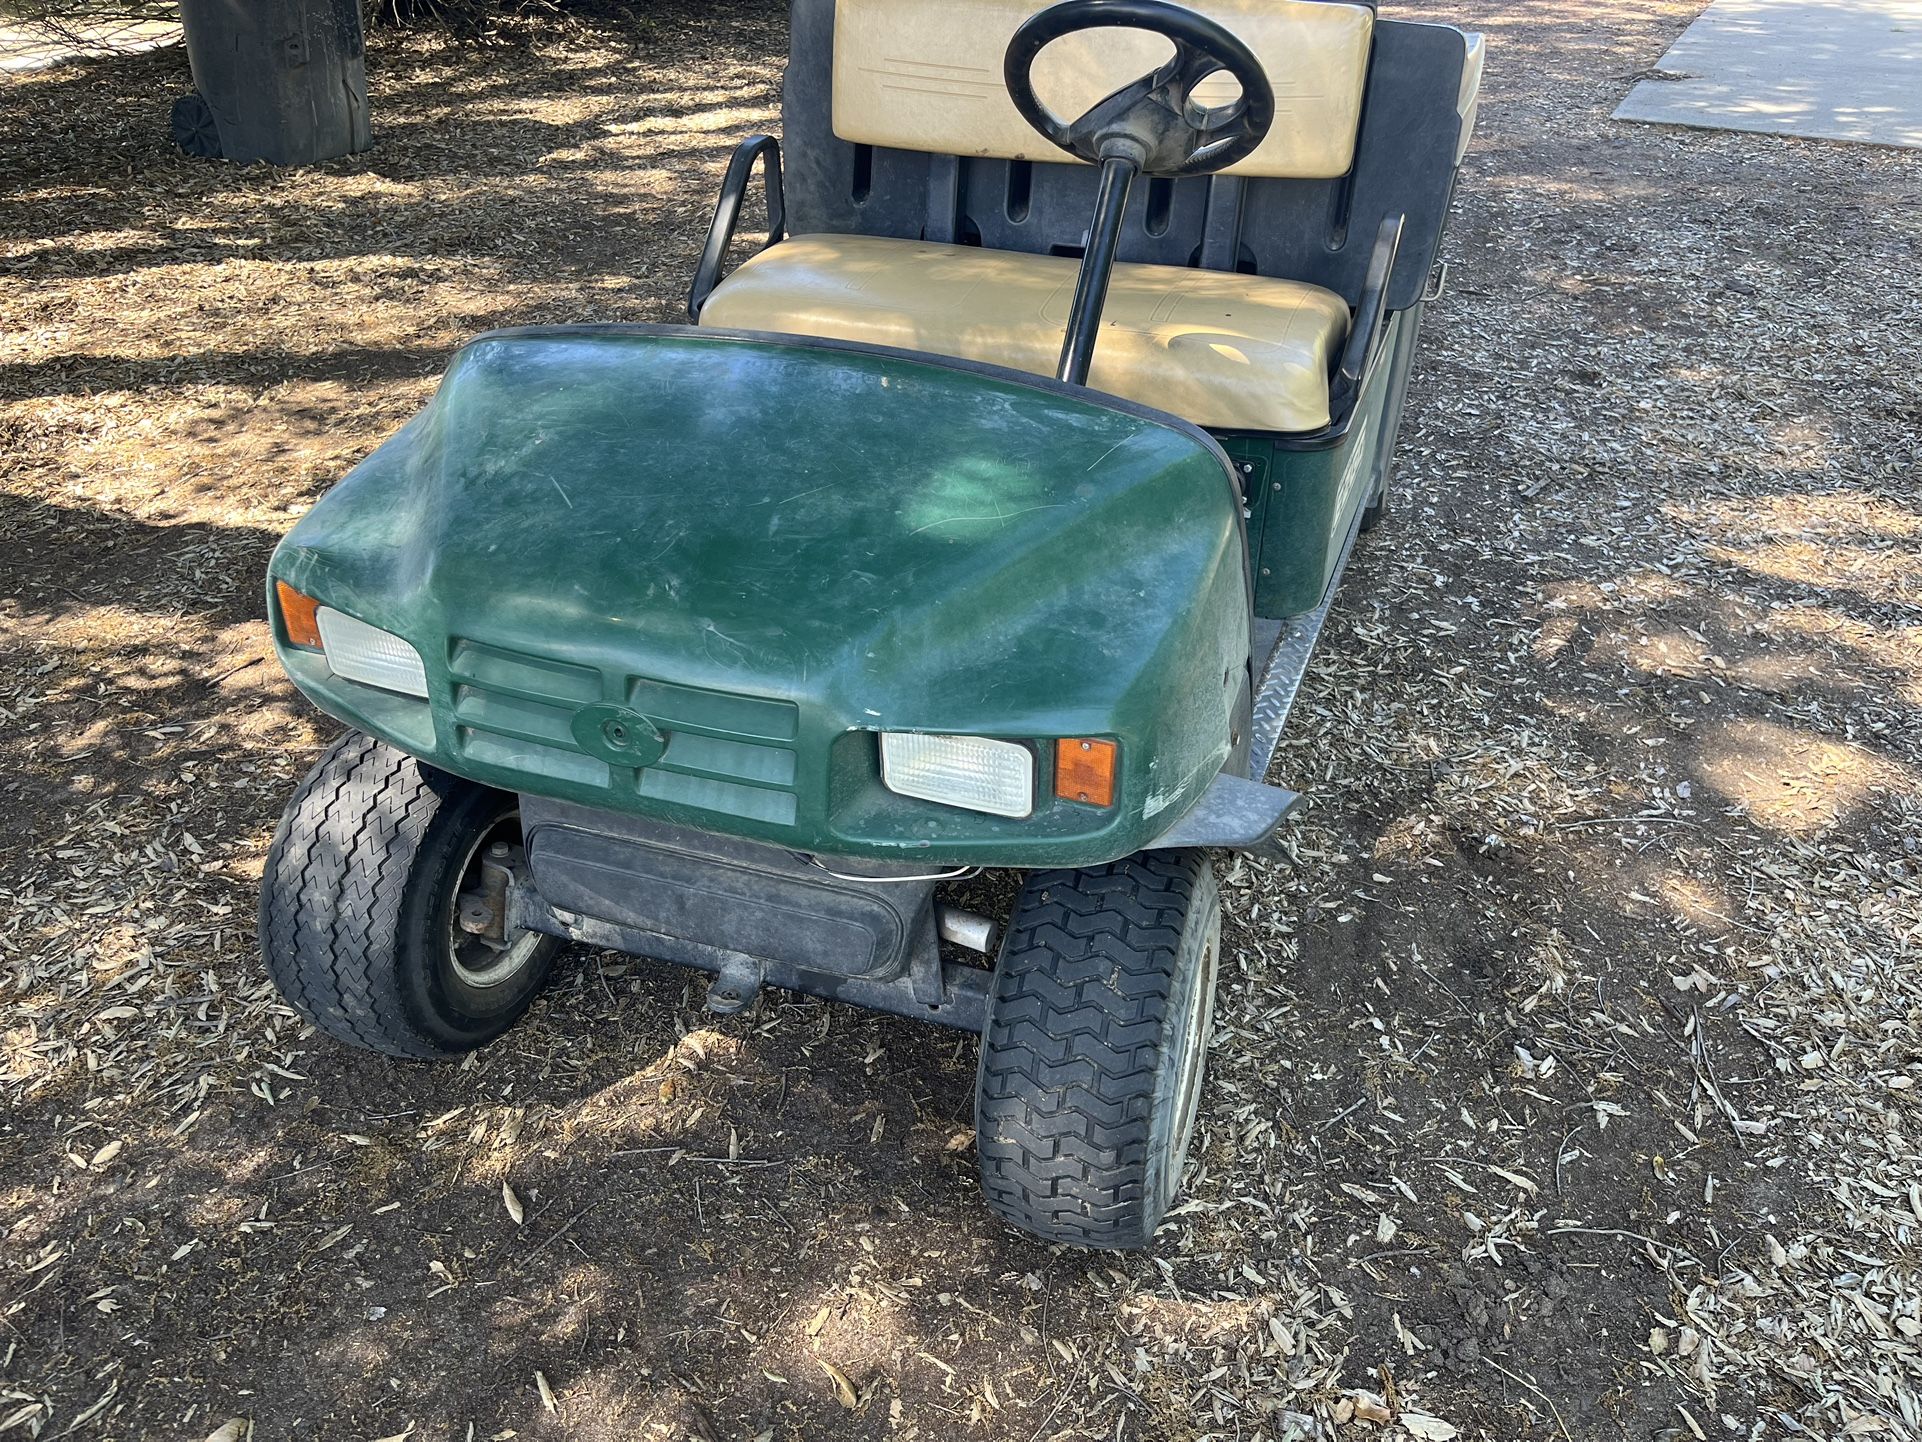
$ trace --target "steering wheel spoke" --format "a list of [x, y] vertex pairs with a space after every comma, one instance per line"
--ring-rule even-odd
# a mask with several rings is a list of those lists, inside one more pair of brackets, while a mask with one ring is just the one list
[[1183, 95], [1191, 97], [1193, 91], [1201, 82], [1224, 68], [1210, 52], [1196, 47], [1185, 41], [1177, 41], [1175, 54], [1159, 74], [1179, 86]]

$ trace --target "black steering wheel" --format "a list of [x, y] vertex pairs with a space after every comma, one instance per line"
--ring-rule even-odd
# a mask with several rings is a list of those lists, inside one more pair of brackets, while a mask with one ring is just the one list
[[[1083, 160], [1096, 163], [1112, 158], [1129, 158], [1145, 175], [1170, 177], [1212, 173], [1242, 160], [1258, 147], [1272, 126], [1276, 109], [1272, 87], [1258, 58], [1244, 43], [1215, 21], [1165, 0], [1063, 0], [1025, 20], [1013, 37], [1004, 57], [1004, 80], [1011, 98], [1023, 117], [1053, 144]], [[1032, 70], [1038, 54], [1046, 45], [1073, 32], [1110, 27], [1141, 29], [1169, 39], [1176, 49], [1171, 59], [1155, 71], [1109, 95], [1072, 123], [1061, 121], [1034, 93]], [[1193, 103], [1194, 88], [1215, 72], [1225, 72], [1240, 85], [1241, 96], [1230, 105], [1209, 109]]]

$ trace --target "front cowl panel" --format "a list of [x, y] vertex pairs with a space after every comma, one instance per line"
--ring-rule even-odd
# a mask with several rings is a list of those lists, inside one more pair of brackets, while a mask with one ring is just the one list
[[[1247, 661], [1247, 590], [1239, 502], [1225, 459], [1206, 435], [1168, 417], [1011, 373], [854, 346], [673, 328], [587, 327], [484, 335], [458, 355], [431, 406], [313, 507], [277, 551], [271, 574], [341, 610], [408, 638], [427, 662], [429, 702], [390, 698], [330, 675], [320, 656], [281, 645], [291, 675], [321, 707], [449, 770], [492, 784], [826, 852], [1019, 865], [1087, 862], [1136, 850], [1191, 803], [1225, 759], [1230, 709]], [[880, 788], [875, 730], [947, 731], [1022, 740], [1097, 734], [1122, 743], [1118, 803], [1107, 810], [1049, 800], [1051, 748], [1037, 746], [1038, 810], [1018, 822], [894, 796]]]

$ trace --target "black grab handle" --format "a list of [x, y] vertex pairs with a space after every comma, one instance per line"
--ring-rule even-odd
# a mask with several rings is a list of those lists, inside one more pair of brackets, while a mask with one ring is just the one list
[[1330, 412], [1336, 419], [1354, 402], [1379, 349], [1385, 329], [1388, 285], [1395, 267], [1406, 218], [1398, 212], [1383, 219], [1374, 241], [1354, 322], [1331, 383]]
[[738, 144], [727, 169], [687, 303], [690, 322], [698, 323], [702, 307], [721, 280], [720, 272], [737, 226], [742, 205], [756, 160], [763, 160], [769, 228], [767, 239], [759, 249], [769, 248], [785, 237], [785, 212], [779, 144], [772, 136], [753, 134]]

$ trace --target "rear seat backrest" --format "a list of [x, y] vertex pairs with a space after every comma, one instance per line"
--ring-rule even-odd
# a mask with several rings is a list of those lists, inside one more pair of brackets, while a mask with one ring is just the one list
[[[1002, 77], [1003, 54], [1016, 28], [1048, 0], [838, 0], [835, 11], [832, 106], [833, 132], [844, 141], [914, 151], [1009, 160], [1070, 161], [1022, 119], [1008, 96]], [[1368, 68], [1374, 11], [1364, 5], [1318, 0], [1184, 0], [1185, 5], [1233, 31], [1261, 60], [1276, 94], [1276, 119], [1268, 137], [1251, 155], [1223, 173], [1256, 178], [1327, 179], [1350, 170]], [[1107, 29], [1071, 34], [1042, 51], [1035, 68], [1036, 94], [1062, 118], [1073, 120], [1106, 95], [1156, 68], [1172, 51], [1164, 38], [1135, 30]], [[1220, 103], [1233, 95], [1232, 85], [1217, 75], [1197, 93], [1203, 103]]]
[[[1335, 176], [1207, 177], [1149, 181], [1136, 187], [1120, 241], [1123, 261], [1232, 270], [1318, 285], [1358, 304], [1376, 231], [1384, 217], [1404, 214], [1407, 225], [1389, 294], [1391, 311], [1414, 305], [1428, 286], [1462, 147], [1466, 145], [1482, 57], [1481, 40], [1452, 27], [1373, 16], [1366, 47], [1367, 92], [1348, 170]], [[844, 16], [851, 46], [841, 59], [858, 67], [858, 55], [905, 58], [882, 47], [892, 9], [914, 13], [954, 7], [973, 15], [973, 0], [791, 0], [791, 58], [784, 84], [782, 150], [788, 226], [792, 234], [860, 235], [949, 242], [1034, 254], [1076, 255], [1085, 240], [1098, 174], [1022, 130], [1007, 151], [1025, 150], [1047, 163], [981, 155], [986, 147], [954, 133], [965, 114], [972, 129], [993, 106], [948, 92], [979, 87], [894, 81], [946, 111], [945, 130], [867, 141], [844, 139], [834, 122], [837, 18]], [[1004, 36], [972, 48], [993, 55], [905, 55], [929, 65], [998, 69]], [[844, 128], [851, 133], [887, 136], [891, 106], [860, 118], [844, 105]], [[1347, 1], [1266, 0], [1265, 10], [1356, 11]], [[1175, 0], [1225, 16], [1227, 0]], [[1007, 29], [1042, 1], [1029, 0], [1008, 10]], [[1299, 93], [1288, 103], [1296, 117], [1306, 108]], [[1067, 102], [1044, 89], [1043, 98], [1065, 110]], [[1021, 125], [1008, 102], [1004, 123]], [[1125, 38], [1118, 29], [1095, 39]]]

